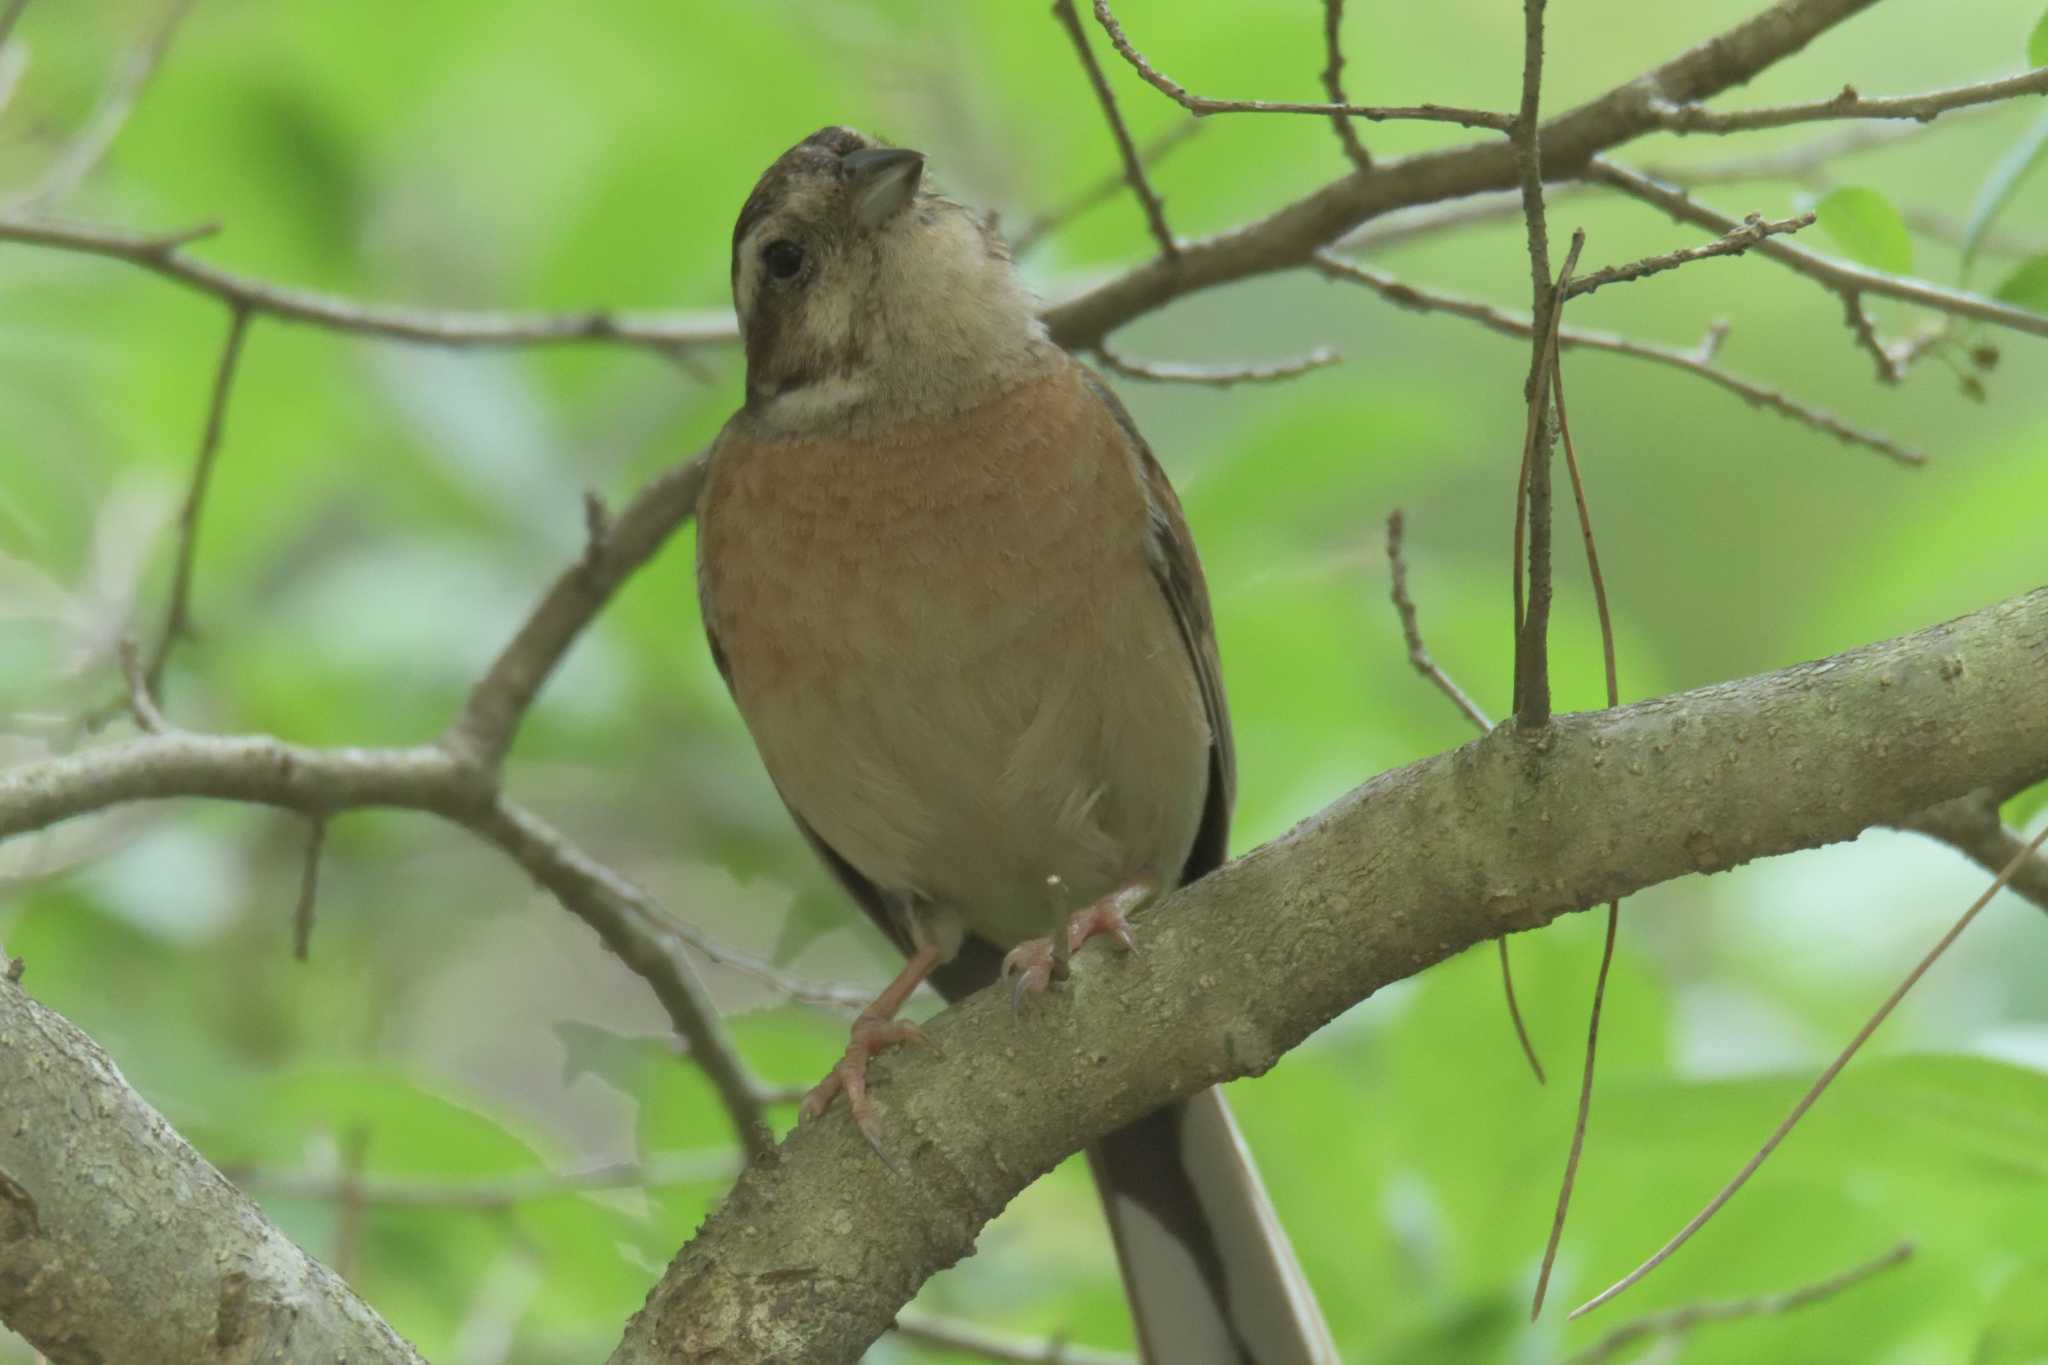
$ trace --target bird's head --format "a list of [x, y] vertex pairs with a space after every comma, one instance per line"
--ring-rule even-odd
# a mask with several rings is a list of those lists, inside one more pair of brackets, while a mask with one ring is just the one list
[[1020, 367], [1031, 368], [1047, 346], [1030, 297], [1018, 286], [1003, 239], [985, 217], [924, 187], [924, 154], [885, 145], [851, 129], [829, 126], [790, 148], [764, 172], [739, 214], [733, 236], [732, 287], [747, 358], [747, 407], [759, 420], [797, 430], [850, 417], [922, 414], [964, 404]]

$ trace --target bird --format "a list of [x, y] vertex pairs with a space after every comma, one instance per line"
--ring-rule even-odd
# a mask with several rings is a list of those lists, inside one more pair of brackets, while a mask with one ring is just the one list
[[[732, 291], [745, 353], [745, 401], [714, 441], [698, 510], [697, 581], [709, 649], [776, 789], [805, 839], [848, 894], [906, 956], [905, 968], [854, 1022], [845, 1054], [800, 1106], [809, 1122], [843, 1096], [857, 1126], [882, 1151], [865, 1069], [876, 1052], [923, 1037], [895, 1014], [923, 981], [952, 1002], [1008, 978], [1016, 1000], [1046, 992], [1071, 951], [1097, 935], [1133, 947], [1132, 912], [1224, 862], [1236, 776], [1232, 736], [1208, 591], [1185, 516], [1157, 459], [1107, 383], [1051, 340], [993, 219], [930, 188], [924, 155], [835, 125], [803, 138], [766, 168], [739, 211], [732, 238]], [[1143, 1352], [1152, 1365], [1321, 1365], [1338, 1359], [1315, 1300], [1220, 1093], [1211, 1090], [1153, 1112], [1088, 1148]]]

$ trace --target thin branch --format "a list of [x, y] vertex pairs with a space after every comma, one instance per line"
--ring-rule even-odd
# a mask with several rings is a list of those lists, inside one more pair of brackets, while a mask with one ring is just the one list
[[[1324, 25], [1327, 62], [1322, 74], [1322, 81], [1333, 105], [1348, 107], [1350, 103], [1343, 88], [1342, 73], [1345, 64], [1341, 36], [1344, 0], [1324, 0]], [[1360, 174], [1368, 174], [1372, 168], [1371, 159], [1347, 114], [1331, 114], [1331, 123], [1346, 156]]]
[[[621, 1162], [574, 1172], [534, 1171], [469, 1180], [442, 1181], [400, 1177], [357, 1176], [353, 1181], [354, 1195], [363, 1205], [375, 1207], [440, 1208], [493, 1211], [567, 1195], [622, 1189], [641, 1189], [726, 1181], [738, 1173], [741, 1165], [730, 1150], [668, 1153], [640, 1162]], [[229, 1169], [226, 1174], [244, 1189], [264, 1199], [333, 1202], [343, 1199], [351, 1182], [328, 1173]]]
[[[1505, 140], [1487, 140], [1375, 164], [1374, 174], [1361, 177], [1347, 167], [1343, 176], [1255, 220], [1202, 239], [1182, 242], [1182, 256], [1171, 269], [1156, 261], [1119, 274], [1048, 309], [1042, 315], [1056, 341], [1072, 350], [1087, 350], [1123, 323], [1183, 296], [1258, 275], [1305, 266], [1328, 244], [1373, 218], [1395, 211], [1514, 187], [1520, 182], [1516, 158]], [[1674, 102], [1701, 101], [1746, 82], [1871, 5], [1877, 0], [1779, 0], [1753, 15], [1545, 123], [1540, 141], [1544, 175], [1551, 179], [1576, 179], [1590, 158], [1657, 129], [1644, 93], [1655, 89]]]
[[714, 1085], [749, 1156], [760, 1156], [773, 1144], [764, 1119], [765, 1091], [742, 1062], [685, 952], [690, 938], [629, 882], [497, 792], [490, 774], [439, 745], [396, 749], [329, 749], [289, 744], [269, 737], [198, 736], [177, 732], [16, 767], [0, 773], [0, 838], [127, 801], [185, 795], [259, 803], [319, 816], [376, 806], [431, 812], [469, 830], [506, 854], [596, 932], [607, 947], [650, 985], [695, 1062]]
[[1492, 728], [1491, 723], [1477, 704], [1436, 663], [1428, 651], [1420, 631], [1417, 609], [1407, 591], [1407, 568], [1403, 551], [1405, 524], [1403, 512], [1397, 508], [1389, 514], [1386, 526], [1386, 552], [1390, 563], [1391, 597], [1401, 624], [1411, 663], [1421, 675], [1439, 689], [1466, 718], [1483, 734]]
[[[1046, 237], [1083, 213], [1123, 191], [1129, 184], [1127, 175], [1119, 172], [1104, 177], [1067, 200], [1029, 221], [1011, 241], [1012, 254], [1020, 258], [1030, 252]], [[1191, 118], [1177, 124], [1139, 149], [1139, 161], [1146, 169], [1156, 165], [1205, 126], [1200, 120]]]
[[1496, 112], [1434, 105], [1395, 107], [1215, 99], [1194, 94], [1155, 68], [1131, 43], [1105, 0], [1093, 0], [1094, 15], [1121, 56], [1150, 84], [1199, 118], [1218, 113], [1276, 113], [1360, 117], [1376, 122], [1388, 120], [1413, 120], [1441, 122], [1506, 131], [1513, 125], [1512, 116]]
[[442, 741], [447, 748], [488, 771], [496, 771], [521, 719], [562, 657], [622, 582], [657, 552], [671, 533], [692, 514], [707, 471], [706, 458], [701, 454], [654, 477], [617, 515], [607, 518], [575, 564], [562, 571], [471, 692]]
[[1106, 368], [1117, 374], [1140, 380], [1226, 387], [1241, 383], [1273, 382], [1292, 378], [1341, 362], [1342, 354], [1333, 348], [1320, 347], [1299, 357], [1271, 363], [1218, 366], [1138, 360], [1113, 351], [1106, 344], [1096, 347], [1096, 354]]
[[1858, 119], [1932, 121], [1946, 111], [2048, 93], [2048, 67], [1996, 80], [1899, 97], [1867, 99], [1848, 85], [1830, 100], [1721, 113], [1696, 105], [1653, 100], [1649, 108], [1661, 127], [1674, 132], [1722, 134], [1780, 127], [1807, 122]]
[[327, 821], [324, 816], [315, 815], [309, 818], [306, 844], [302, 858], [301, 882], [293, 916], [293, 954], [296, 960], [303, 962], [308, 960], [316, 907], [318, 876], [326, 835]]
[[1633, 1286], [1676, 1252], [1731, 1199], [1771, 1154], [1916, 983], [1930, 969], [2014, 875], [2027, 866], [2048, 836], [2048, 823], [2043, 829], [2006, 864], [1997, 876], [1900, 983], [1823, 1072], [1740, 1171], [1671, 1240], [1625, 1276], [1571, 1312], [1573, 1320], [1601, 1306]]
[[1624, 265], [1607, 267], [1575, 279], [1567, 291], [1566, 298], [1574, 298], [1591, 293], [1605, 285], [1633, 281], [1699, 260], [1742, 254], [1766, 237], [1797, 232], [1817, 222], [1815, 213], [1806, 212], [1787, 219], [1767, 220], [1755, 213], [1748, 215], [1742, 224], [1711, 242], [1644, 258]]
[[[1548, 724], [1551, 712], [1547, 636], [1552, 591], [1550, 461], [1553, 432], [1550, 417], [1550, 375], [1557, 351], [1565, 291], [1585, 242], [1583, 229], [1575, 232], [1564, 264], [1554, 287], [1546, 281], [1547, 320], [1532, 340], [1540, 368], [1528, 390], [1528, 412], [1517, 492], [1513, 553], [1513, 591], [1515, 623], [1514, 681], [1517, 725], [1532, 731]], [[1529, 590], [1525, 615], [1522, 587], [1524, 515], [1528, 525], [1527, 554]]]
[[1088, 43], [1086, 33], [1073, 0], [1055, 0], [1053, 12], [1068, 33], [1104, 113], [1124, 164], [1125, 179], [1140, 203], [1152, 234], [1164, 257], [1171, 259], [1178, 255], [1179, 247], [1164, 216], [1163, 203], [1147, 177], [1144, 161], [1119, 110], [1114, 93], [1099, 62]]
[[1133, 1356], [1071, 1345], [1058, 1337], [1040, 1341], [1027, 1340], [993, 1332], [972, 1324], [920, 1314], [899, 1314], [891, 1328], [899, 1339], [1012, 1365], [1140, 1365]]
[[[1403, 552], [1404, 516], [1399, 508], [1390, 513], [1386, 528], [1386, 549], [1390, 565], [1391, 597], [1403, 630], [1411, 665], [1438, 689], [1484, 734], [1492, 728], [1483, 711], [1434, 661], [1422, 638], [1417, 610], [1406, 589], [1407, 568]], [[1547, 1086], [1547, 1076], [1521, 1012], [1514, 987], [1510, 951], [1505, 934], [1496, 941], [1505, 1002], [1518, 1042], [1538, 1084]]]
[[23, 195], [6, 206], [9, 211], [33, 213], [67, 196], [99, 166], [167, 53], [176, 33], [195, 0], [171, 0], [151, 32], [122, 56], [115, 73], [83, 125], [64, 145], [36, 183]]
[[172, 582], [161, 628], [143, 674], [147, 691], [159, 694], [169, 658], [178, 641], [192, 633], [191, 599], [199, 532], [206, 497], [219, 450], [228, 405], [251, 315], [247, 307], [233, 306], [228, 329], [218, 357], [202, 432], [185, 496], [178, 515], [176, 551]]
[[[1551, 463], [1552, 433], [1547, 389], [1563, 302], [1563, 289], [1583, 243], [1583, 234], [1575, 236], [1570, 258], [1556, 287], [1552, 284], [1540, 141], [1540, 112], [1547, 0], [1524, 0], [1524, 44], [1520, 106], [1510, 137], [1518, 171], [1531, 280], [1533, 331], [1530, 368], [1523, 392], [1528, 417], [1518, 476], [1513, 544], [1515, 629], [1513, 703], [1518, 723], [1534, 731], [1547, 723], [1550, 712], [1547, 635], [1551, 596]], [[1521, 578], [1526, 521], [1529, 590], [1525, 612]]]
[[[1995, 872], [2010, 863], [2027, 846], [2024, 837], [2003, 823], [1994, 793], [1980, 790], [1923, 811], [1898, 826], [1944, 842], [1986, 870]], [[2048, 910], [2048, 860], [2037, 856], [2022, 862], [2007, 882], [2008, 888], [2043, 910]]]
[[[1711, 362], [1727, 326], [1716, 323], [1700, 348], [1685, 350], [1590, 330], [1560, 328], [1560, 348], [1585, 347], [1663, 364], [1707, 380], [1757, 405], [1852, 444], [1876, 451], [1900, 463], [1915, 467], [1926, 463], [1929, 456], [1883, 436], [1852, 425], [1826, 411], [1791, 398], [1780, 391], [1723, 371]], [[1441, 312], [1471, 320], [1501, 335], [1524, 339], [1533, 334], [1530, 320], [1476, 300], [1418, 288], [1387, 274], [1326, 252], [1316, 255], [1313, 266], [1326, 276], [1362, 284], [1398, 306], [1422, 312]]]
[[1614, 1329], [1591, 1346], [1567, 1358], [1562, 1365], [1598, 1365], [1617, 1356], [1645, 1338], [1681, 1335], [1698, 1325], [1789, 1313], [1835, 1296], [1883, 1272], [1905, 1263], [1915, 1251], [1911, 1242], [1902, 1242], [1884, 1254], [1815, 1283], [1794, 1290], [1731, 1301], [1696, 1303], [1646, 1315]]
[[1929, 131], [1930, 125], [1869, 123], [1841, 128], [1789, 146], [1748, 152], [1718, 160], [1683, 163], [1647, 163], [1641, 168], [1643, 174], [1677, 185], [1691, 187], [1712, 184], [1766, 180], [1805, 182], [1841, 158], [1915, 139]]
[[119, 640], [118, 651], [127, 687], [127, 706], [138, 728], [145, 734], [163, 734], [170, 728], [151, 695], [148, 677], [141, 663], [138, 650], [132, 637], [125, 635]]
[[[1756, 243], [1755, 251], [1815, 280], [1845, 298], [1857, 292], [1896, 299], [1957, 316], [1993, 323], [2037, 336], [2048, 336], [2048, 314], [2033, 312], [1978, 295], [1903, 276], [1890, 275], [1827, 257], [1790, 242], [1773, 239]], [[1735, 220], [1697, 203], [1681, 191], [1600, 156], [1589, 161], [1584, 175], [1662, 209], [1673, 217], [1720, 233], [1735, 228]]]
[[491, 347], [587, 343], [614, 344], [665, 352], [687, 347], [729, 344], [737, 339], [736, 327], [728, 314], [633, 314], [596, 311], [561, 313], [470, 312], [423, 309], [367, 303], [342, 296], [270, 283], [195, 260], [180, 249], [216, 229], [209, 227], [165, 234], [140, 234], [81, 225], [0, 215], [0, 240], [51, 247], [121, 260], [221, 299], [245, 311], [366, 336], [453, 347]]
[[[1563, 1232], [1588, 1132], [1602, 1013], [1618, 934], [1621, 902], [1617, 899], [1608, 903], [1602, 948], [1589, 1015], [1587, 1039], [1571, 1140], [1553, 1219], [1532, 1300], [1531, 1320], [1540, 1315]], [[1551, 359], [1558, 428], [1564, 448], [1601, 632], [1607, 706], [1619, 706], [1618, 667], [1610, 606], [1598, 557], [1595, 533], [1569, 423], [1561, 360], [1554, 350]]]
[[1878, 381], [1889, 385], [1898, 382], [1903, 375], [1904, 369], [1876, 331], [1875, 323], [1864, 306], [1862, 291], [1851, 289], [1841, 294], [1846, 321], [1859, 346], [1874, 359]]

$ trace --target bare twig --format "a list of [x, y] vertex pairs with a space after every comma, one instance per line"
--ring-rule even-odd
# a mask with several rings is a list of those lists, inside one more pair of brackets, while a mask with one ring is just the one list
[[217, 230], [211, 226], [164, 234], [140, 234], [73, 224], [0, 216], [0, 240], [58, 248], [121, 260], [216, 297], [247, 312], [316, 325], [333, 330], [416, 343], [458, 347], [492, 347], [586, 343], [613, 344], [664, 352], [687, 347], [727, 344], [738, 338], [733, 320], [726, 314], [630, 314], [599, 311], [556, 313], [464, 312], [372, 304], [331, 294], [270, 283], [194, 260], [180, 248]]
[[266, 804], [317, 816], [376, 806], [433, 812], [496, 846], [594, 930], [609, 949], [651, 986], [695, 1062], [715, 1087], [750, 1157], [764, 1153], [773, 1142], [764, 1123], [768, 1089], [755, 1080], [741, 1060], [684, 950], [691, 940], [632, 884], [498, 792], [490, 774], [439, 745], [397, 749], [324, 749], [260, 737], [223, 737], [172, 733], [35, 763], [0, 774], [0, 837], [129, 800], [188, 795]]
[[1411, 663], [1421, 675], [1439, 689], [1482, 734], [1492, 729], [1491, 723], [1476, 703], [1436, 663], [1428, 651], [1420, 631], [1417, 609], [1407, 591], [1406, 566], [1403, 550], [1405, 523], [1403, 512], [1397, 508], [1389, 514], [1386, 529], [1386, 552], [1390, 563], [1391, 597], [1401, 624]]
[[1689, 187], [1712, 184], [1766, 180], [1808, 181], [1843, 158], [1917, 138], [1927, 132], [1931, 125], [1868, 123], [1836, 129], [1788, 146], [1747, 152], [1717, 160], [1694, 162], [1656, 162], [1643, 165], [1641, 173], [1672, 184]]
[[1650, 108], [1662, 128], [1681, 133], [1733, 133], [1809, 122], [1851, 119], [1908, 119], [1926, 123], [1947, 111], [2048, 92], [2048, 67], [1991, 81], [1900, 97], [1865, 98], [1849, 85], [1829, 100], [1723, 113], [1708, 110], [1695, 103], [1652, 102]]
[[648, 559], [693, 512], [707, 467], [701, 454], [655, 477], [619, 512], [607, 520], [602, 537], [589, 539], [579, 562], [564, 570], [471, 692], [442, 742], [448, 749], [487, 770], [496, 770], [525, 712], [570, 645], [604, 605], [616, 587]]
[[1644, 258], [1624, 265], [1607, 267], [1575, 279], [1566, 292], [1569, 299], [1589, 294], [1606, 285], [1631, 281], [1672, 269], [1694, 261], [1729, 255], [1740, 255], [1765, 237], [1796, 232], [1816, 222], [1815, 213], [1806, 212], [1787, 219], [1767, 220], [1754, 213], [1747, 216], [1742, 224], [1711, 242]]
[[1862, 291], [1851, 289], [1841, 294], [1846, 321], [1859, 346], [1873, 358], [1879, 382], [1889, 384], [1896, 383], [1903, 375], [1903, 367], [1877, 333], [1875, 323], [1864, 306]]
[[[1986, 870], [1995, 872], [2012, 861], [2027, 844], [2024, 838], [2001, 821], [1998, 801], [1990, 791], [1978, 791], [1927, 809], [1898, 826], [1947, 843]], [[2048, 910], [2048, 859], [2034, 857], [2022, 862], [2007, 882], [2008, 888], [2042, 909]]]
[[1269, 382], [1293, 378], [1340, 362], [1343, 356], [1333, 348], [1320, 347], [1300, 357], [1261, 365], [1210, 366], [1175, 362], [1141, 361], [1111, 350], [1106, 344], [1096, 347], [1096, 354], [1106, 368], [1117, 374], [1141, 380], [1227, 387], [1240, 383]]
[[[1404, 516], [1399, 508], [1389, 514], [1386, 530], [1386, 547], [1390, 565], [1391, 597], [1401, 623], [1411, 664], [1436, 687], [1484, 734], [1492, 728], [1490, 722], [1474, 701], [1434, 662], [1421, 635], [1417, 610], [1407, 591], [1405, 558], [1403, 554]], [[1505, 1002], [1519, 1045], [1539, 1085], [1547, 1085], [1547, 1076], [1521, 1012], [1514, 987], [1510, 951], [1506, 935], [1496, 940]]]
[[[1348, 106], [1350, 102], [1343, 89], [1342, 72], [1345, 64], [1341, 34], [1344, 0], [1324, 0], [1324, 25], [1327, 62], [1322, 74], [1323, 83], [1333, 105]], [[1342, 114], [1332, 114], [1331, 123], [1347, 157], [1360, 174], [1370, 173], [1372, 167], [1370, 155], [1360, 140], [1349, 116]]]
[[[1749, 401], [1851, 444], [1875, 450], [1900, 463], [1919, 467], [1928, 457], [1885, 436], [1858, 428], [1823, 410], [1795, 400], [1776, 389], [1727, 373], [1711, 363], [1727, 325], [1717, 322], [1697, 349], [1685, 350], [1594, 331], [1560, 328], [1559, 347], [1595, 349], [1675, 367], [1719, 386]], [[1530, 320], [1477, 300], [1417, 288], [1383, 272], [1325, 252], [1315, 256], [1314, 266], [1325, 275], [1365, 285], [1396, 305], [1418, 311], [1446, 313], [1473, 321], [1499, 334], [1522, 339], [1533, 335]]]
[[1150, 229], [1164, 257], [1171, 259], [1178, 255], [1178, 245], [1164, 215], [1163, 203], [1147, 177], [1144, 161], [1121, 114], [1103, 69], [1088, 43], [1085, 29], [1075, 7], [1075, 0], [1055, 0], [1053, 12], [1068, 33], [1104, 113], [1124, 164], [1125, 179], [1140, 203]]
[[229, 327], [218, 358], [202, 432], [186, 492], [177, 520], [177, 544], [171, 588], [160, 631], [143, 674], [147, 691], [159, 694], [169, 657], [177, 642], [192, 632], [190, 604], [200, 526], [206, 497], [221, 441], [226, 412], [250, 318], [249, 309], [237, 305], [231, 309]]
[[[1547, 387], [1563, 301], [1564, 278], [1552, 285], [1540, 142], [1540, 104], [1544, 51], [1544, 16], [1547, 0], [1524, 0], [1524, 48], [1520, 106], [1510, 137], [1518, 172], [1531, 277], [1533, 333], [1530, 368], [1523, 394], [1529, 413], [1518, 478], [1513, 542], [1515, 630], [1513, 704], [1518, 722], [1533, 731], [1548, 723], [1550, 704], [1547, 658], [1547, 632], [1551, 595], [1551, 430]], [[1526, 520], [1529, 587], [1526, 611], [1522, 592], [1523, 534]], [[1576, 262], [1583, 235], [1575, 237], [1570, 261]], [[1569, 262], [1562, 273], [1567, 280], [1573, 268]]]
[[138, 728], [146, 734], [162, 734], [170, 728], [151, 695], [148, 677], [141, 663], [138, 649], [132, 637], [124, 635], [118, 643], [119, 656], [127, 686], [127, 706]]
[[1745, 1184], [1917, 982], [1947, 950], [1997, 893], [2030, 862], [2048, 836], [2048, 823], [2020, 850], [1873, 1014], [1737, 1174], [1670, 1241], [1628, 1274], [1571, 1312], [1574, 1319], [1601, 1306], [1633, 1286], [1682, 1247]]
[[[1107, 176], [1028, 222], [1011, 241], [1012, 253], [1020, 258], [1036, 247], [1044, 238], [1084, 212], [1107, 200], [1128, 187], [1127, 174], [1119, 172]], [[1177, 124], [1139, 149], [1139, 161], [1146, 169], [1154, 166], [1204, 127], [1200, 120], [1191, 118]]]
[[[1547, 647], [1547, 631], [1552, 594], [1550, 464], [1550, 371], [1558, 348], [1564, 293], [1586, 240], [1582, 229], [1574, 233], [1567, 257], [1554, 287], [1545, 282], [1549, 304], [1541, 331], [1531, 336], [1542, 366], [1528, 391], [1528, 414], [1516, 497], [1512, 582], [1516, 633], [1515, 666], [1516, 719], [1519, 726], [1533, 730], [1548, 724], [1551, 713]], [[1525, 613], [1522, 583], [1525, 516], [1528, 530], [1527, 557], [1529, 588]]]
[[76, 134], [69, 138], [40, 178], [24, 195], [7, 206], [10, 211], [38, 211], [68, 195], [95, 170], [107, 153], [164, 58], [179, 27], [195, 0], [171, 0], [149, 34], [124, 54], [98, 102]]
[[1591, 1346], [1567, 1358], [1562, 1365], [1594, 1365], [1612, 1359], [1645, 1338], [1678, 1335], [1702, 1324], [1785, 1314], [1837, 1295], [1876, 1275], [1905, 1263], [1915, 1251], [1911, 1242], [1903, 1242], [1883, 1254], [1816, 1283], [1793, 1290], [1732, 1301], [1697, 1303], [1649, 1314], [1614, 1329]]
[[1360, 117], [1373, 121], [1412, 120], [1441, 122], [1506, 131], [1513, 125], [1512, 116], [1497, 112], [1433, 105], [1394, 107], [1215, 99], [1193, 94], [1155, 68], [1130, 42], [1105, 0], [1093, 0], [1094, 15], [1121, 56], [1150, 84], [1198, 117], [1222, 113], [1276, 113]]
[[303, 855], [300, 887], [293, 918], [293, 956], [301, 962], [308, 960], [316, 905], [319, 868], [324, 849], [327, 821], [323, 815], [313, 815], [308, 820], [307, 841]]
[[[1755, 251], [1819, 282], [1844, 298], [1857, 292], [1896, 299], [1949, 314], [1991, 323], [2039, 336], [2048, 336], [2048, 315], [2018, 308], [1972, 293], [1906, 277], [1889, 275], [1827, 257], [1790, 242], [1773, 239], [1755, 243]], [[1735, 221], [1692, 200], [1681, 190], [1597, 156], [1587, 163], [1586, 176], [1656, 206], [1676, 218], [1720, 233], [1737, 227]]]
[[993, 1332], [975, 1325], [918, 1314], [899, 1314], [892, 1327], [897, 1338], [1010, 1365], [1139, 1365], [1134, 1356], [1074, 1346], [1057, 1337], [1042, 1341], [1025, 1340]]
[[[364, 1206], [501, 1210], [524, 1203], [595, 1191], [650, 1188], [726, 1181], [741, 1168], [731, 1150], [668, 1153], [640, 1162], [624, 1162], [573, 1172], [534, 1171], [469, 1180], [441, 1181], [399, 1177], [357, 1176], [353, 1182], [355, 1196]], [[225, 1173], [250, 1192], [266, 1199], [332, 1202], [344, 1198], [345, 1178], [314, 1172], [229, 1171]]]
[[[1532, 1300], [1531, 1320], [1540, 1314], [1561, 1240], [1588, 1130], [1601, 1018], [1619, 927], [1620, 900], [1608, 903], [1602, 950], [1589, 1014], [1587, 1040], [1573, 1130], [1550, 1233], [1547, 1239]], [[1601, 631], [1607, 703], [1609, 707], [1619, 706], [1618, 672], [1611, 614], [1583, 480], [1570, 432], [1560, 358], [1554, 351], [1551, 358], [1558, 427], [1565, 452]]]

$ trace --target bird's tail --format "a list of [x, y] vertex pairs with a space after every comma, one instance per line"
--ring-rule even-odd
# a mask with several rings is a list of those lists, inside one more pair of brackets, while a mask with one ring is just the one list
[[1150, 1365], [1337, 1365], [1338, 1358], [1326, 1325], [1220, 1092], [1214, 1089], [1163, 1107], [1087, 1149], [1104, 1204], [1144, 1357]]

